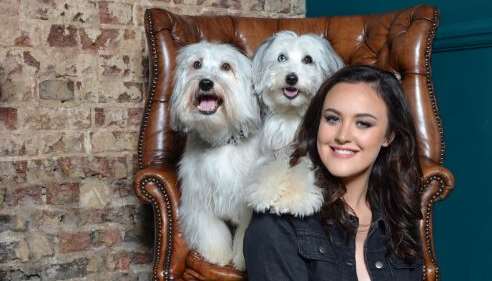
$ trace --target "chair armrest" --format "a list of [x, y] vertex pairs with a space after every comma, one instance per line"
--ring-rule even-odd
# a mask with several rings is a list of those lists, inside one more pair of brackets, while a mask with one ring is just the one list
[[[423, 175], [423, 184], [422, 188], [423, 198], [432, 199], [433, 203], [439, 200], [445, 199], [448, 195], [454, 188], [454, 184], [455, 182], [453, 174], [447, 169], [443, 167], [431, 160], [427, 158], [421, 158], [420, 162], [421, 164]], [[435, 186], [435, 188], [431, 187]]]
[[420, 234], [423, 244], [424, 272], [424, 281], [432, 281], [439, 280], [439, 268], [436, 261], [433, 237], [433, 223], [432, 214], [433, 204], [438, 201], [445, 199], [450, 192], [454, 189], [454, 175], [447, 169], [427, 158], [423, 157], [420, 159], [423, 175], [421, 193], [422, 198], [421, 205], [423, 219], [420, 223]]
[[152, 205], [154, 214], [154, 227], [155, 231], [154, 242], [154, 256], [153, 281], [161, 281], [175, 279], [183, 274], [185, 266], [185, 261], [189, 250], [183, 237], [180, 231], [178, 215], [178, 209], [180, 194], [177, 185], [177, 181], [176, 168], [160, 168], [148, 167], [137, 172], [134, 183], [137, 196], [143, 201]]

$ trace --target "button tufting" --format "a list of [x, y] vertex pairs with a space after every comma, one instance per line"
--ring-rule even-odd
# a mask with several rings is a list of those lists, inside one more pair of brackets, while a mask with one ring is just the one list
[[378, 269], [382, 269], [384, 266], [384, 264], [380, 261], [376, 261], [375, 263], [375, 267]]

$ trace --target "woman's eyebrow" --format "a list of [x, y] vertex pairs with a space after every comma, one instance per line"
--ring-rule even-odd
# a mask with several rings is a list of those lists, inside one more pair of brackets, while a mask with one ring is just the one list
[[[372, 114], [368, 113], [359, 113], [354, 116], [357, 118], [371, 118], [375, 120], [378, 120], [376, 116]], [[342, 115], [343, 114], [339, 111], [333, 108], [327, 108], [322, 111], [324, 112], [332, 112], [338, 115]]]
[[377, 120], [377, 117], [369, 113], [358, 113], [360, 114], [356, 114], [356, 118], [357, 117], [361, 118], [360, 117], [364, 118], [367, 117]]

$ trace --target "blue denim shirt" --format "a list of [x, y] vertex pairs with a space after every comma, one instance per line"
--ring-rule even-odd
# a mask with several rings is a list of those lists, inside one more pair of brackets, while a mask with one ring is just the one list
[[[355, 238], [347, 240], [339, 227], [334, 226], [329, 229], [330, 236], [325, 231], [322, 226], [319, 214], [299, 218], [289, 215], [277, 215], [266, 213], [255, 213], [245, 235], [244, 250], [248, 280], [253, 281], [357, 281], [355, 258]], [[373, 214], [373, 220], [365, 244], [365, 257], [367, 269], [372, 281], [413, 281], [422, 280], [423, 276], [422, 259], [410, 265], [395, 256], [386, 256], [385, 224], [381, 218]]]

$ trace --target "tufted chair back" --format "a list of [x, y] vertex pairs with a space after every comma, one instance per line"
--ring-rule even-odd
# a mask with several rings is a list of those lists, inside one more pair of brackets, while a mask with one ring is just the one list
[[146, 10], [145, 18], [149, 55], [150, 78], [147, 97], [138, 145], [138, 172], [135, 179], [135, 189], [139, 198], [153, 206], [155, 223], [153, 280], [242, 280], [242, 274], [229, 267], [220, 267], [206, 263], [194, 252], [189, 250], [181, 235], [178, 216], [179, 194], [176, 171], [176, 167], [183, 149], [184, 138], [171, 130], [169, 115], [170, 97], [172, 93], [176, 53], [183, 46], [203, 40], [214, 41], [232, 44], [251, 57], [262, 41], [281, 30], [290, 30], [300, 33], [315, 33], [328, 39], [347, 65], [356, 64], [370, 64], [393, 72], [399, 75], [416, 123], [421, 161], [424, 177], [421, 191], [423, 220], [420, 225], [425, 264], [422, 280], [438, 280], [439, 273], [433, 245], [432, 230], [432, 207], [434, 202], [445, 197], [453, 187], [454, 181], [452, 174], [442, 166], [444, 151], [442, 128], [431, 78], [431, 55], [432, 43], [438, 23], [438, 11], [433, 7], [423, 5], [399, 11], [382, 14], [332, 17], [283, 19], [249, 18], [226, 16], [180, 16], [161, 9]]

